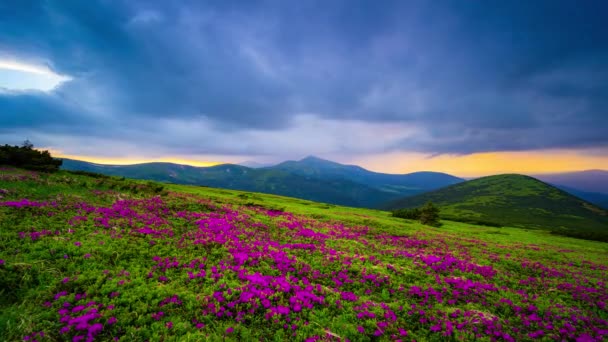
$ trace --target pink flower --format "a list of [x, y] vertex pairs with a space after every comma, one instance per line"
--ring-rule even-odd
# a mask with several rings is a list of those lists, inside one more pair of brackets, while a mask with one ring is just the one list
[[58, 293], [54, 296], [54, 300], [58, 300], [60, 298], [64, 296], [67, 296], [67, 291], [62, 291]]
[[150, 316], [154, 319], [158, 321], [159, 320], [164, 316], [164, 312], [162, 311], [157, 312], [159, 313], [154, 313]]
[[99, 323], [96, 323], [89, 327], [88, 332], [88, 333], [90, 336], [94, 336], [100, 333], [103, 329], [103, 325]]
[[342, 292], [341, 294], [341, 298], [342, 300], [353, 301], [357, 301], [358, 299], [358, 298], [354, 293], [350, 292]]
[[79, 305], [72, 308], [72, 312], [75, 313], [75, 312], [79, 312], [85, 309], [85, 306], [81, 305]]
[[226, 333], [229, 334], [231, 334], [234, 330], [234, 328], [232, 327], [230, 327], [226, 329]]

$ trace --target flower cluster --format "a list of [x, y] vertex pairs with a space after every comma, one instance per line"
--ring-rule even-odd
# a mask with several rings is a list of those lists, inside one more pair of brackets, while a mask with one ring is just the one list
[[[50, 197], [41, 201], [15, 197], [0, 203], [1, 214], [14, 224], [3, 231], [0, 270], [13, 290], [6, 293], [16, 302], [42, 302], [28, 310], [45, 318], [18, 337], [28, 341], [45, 339], [83, 341], [119, 339], [154, 340], [164, 336], [177, 339], [187, 335], [210, 339], [355, 340], [487, 340], [491, 341], [550, 340], [600, 341], [607, 338], [608, 263], [585, 257], [585, 251], [574, 246], [532, 245], [517, 241], [494, 241], [444, 228], [430, 231], [374, 223], [367, 218], [351, 223], [327, 217], [296, 214], [243, 201], [206, 198], [184, 193], [171, 193], [161, 196], [137, 196], [123, 193], [115, 189], [95, 189], [90, 197]], [[22, 289], [40, 285], [40, 297]], [[11, 188], [5, 196], [19, 196], [18, 191]], [[20, 262], [25, 258], [46, 262]]]

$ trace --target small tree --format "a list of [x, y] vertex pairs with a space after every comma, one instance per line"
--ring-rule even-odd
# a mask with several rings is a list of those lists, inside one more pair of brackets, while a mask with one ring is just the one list
[[440, 225], [439, 214], [439, 209], [433, 203], [429, 201], [420, 209], [420, 222], [423, 224], [437, 227]]
[[62, 164], [62, 160], [53, 158], [48, 151], [34, 149], [32, 143], [27, 140], [20, 146], [12, 146], [8, 145], [0, 146], [0, 165], [7, 165], [30, 170], [48, 172], [56, 172]]
[[26, 139], [22, 144], [22, 148], [32, 150], [34, 146], [29, 139]]

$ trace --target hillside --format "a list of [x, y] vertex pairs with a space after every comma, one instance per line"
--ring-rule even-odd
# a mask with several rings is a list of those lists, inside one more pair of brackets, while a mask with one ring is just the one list
[[442, 217], [494, 222], [502, 225], [532, 228], [548, 229], [552, 231], [590, 237], [598, 235], [608, 238], [608, 215], [606, 211], [543, 182], [531, 177], [520, 175], [498, 175], [476, 179], [427, 193], [394, 201], [385, 206], [390, 209], [418, 207], [430, 200], [441, 207], [441, 213]]
[[608, 210], [608, 193], [592, 192], [588, 192], [565, 186], [553, 184], [557, 188], [593, 204], [601, 208]]
[[539, 339], [600, 341], [606, 337], [605, 303], [608, 296], [608, 244], [551, 235], [541, 230], [497, 229], [446, 221], [440, 230], [390, 216], [388, 212], [332, 206], [298, 199], [220, 189], [129, 180], [115, 177], [77, 175], [62, 171], [56, 174], [41, 174], [0, 167], [0, 341], [109, 341], [180, 341], [184, 340], [235, 341], [266, 340], [321, 341], [348, 339], [354, 341], [415, 340], [419, 341], [486, 340], [525, 341]]
[[378, 190], [365, 185], [342, 179], [330, 179], [326, 180], [312, 179], [278, 169], [266, 168], [254, 169], [239, 165], [225, 164], [209, 167], [197, 167], [168, 163], [149, 163], [132, 165], [116, 166], [95, 164], [79, 161], [64, 159], [63, 168], [67, 170], [77, 170], [124, 177], [165, 182], [215, 187], [238, 190], [260, 192], [294, 197], [328, 203], [360, 207], [371, 207], [394, 198], [394, 194]]
[[197, 167], [168, 163], [149, 163], [130, 165], [105, 165], [67, 159], [63, 160], [63, 169], [85, 171], [117, 176], [182, 184], [198, 185], [282, 195], [335, 204], [363, 207], [375, 207], [390, 200], [442, 187], [462, 181], [462, 179], [445, 174], [432, 172], [421, 172], [399, 175], [377, 173], [369, 171], [357, 166], [345, 165], [309, 156], [299, 161], [289, 161], [270, 167], [252, 168], [239, 165], [225, 164], [209, 167]]
[[288, 171], [288, 172], [312, 178], [323, 179], [346, 179], [358, 183], [366, 185], [404, 196], [411, 195], [439, 188], [458, 183], [464, 180], [444, 173], [434, 172], [418, 172], [407, 174], [389, 174], [373, 172], [356, 165], [346, 165], [326, 160], [313, 156], [310, 156], [298, 161], [287, 161], [279, 164], [271, 168]]

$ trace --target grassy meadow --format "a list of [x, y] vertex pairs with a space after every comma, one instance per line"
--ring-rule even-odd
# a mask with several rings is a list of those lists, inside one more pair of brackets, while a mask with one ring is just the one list
[[51, 175], [2, 167], [0, 175], [0, 341], [251, 341], [382, 341], [386, 340], [419, 341], [524, 341], [533, 340], [600, 341], [608, 337], [608, 244], [554, 235], [547, 231], [509, 227], [496, 228], [446, 221], [439, 229], [392, 217], [389, 212], [338, 206], [264, 194], [182, 185], [165, 184], [61, 171]]
[[429, 201], [431, 201], [441, 207], [441, 216], [446, 219], [475, 223], [487, 223], [491, 226], [507, 226], [523, 228], [548, 230], [555, 234], [608, 242], [608, 211], [574, 196], [553, 186], [528, 176], [512, 174], [483, 177], [422, 194], [408, 197], [389, 203], [388, 208], [394, 209], [418, 207]]

